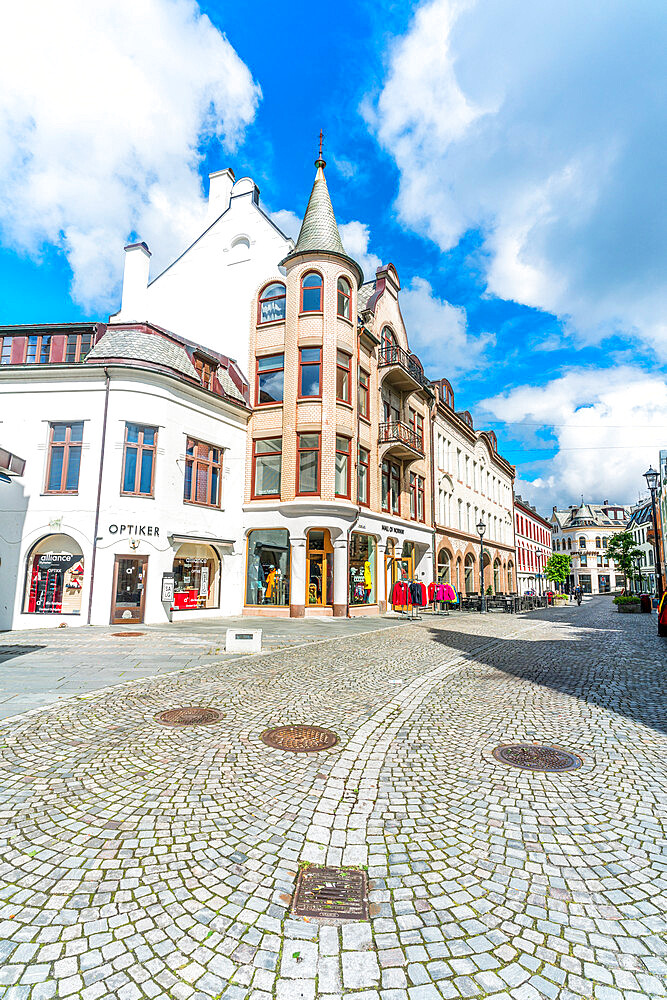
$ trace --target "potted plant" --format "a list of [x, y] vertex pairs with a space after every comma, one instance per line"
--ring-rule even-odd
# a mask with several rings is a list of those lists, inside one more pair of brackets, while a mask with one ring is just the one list
[[613, 603], [617, 606], [619, 613], [629, 613], [638, 614], [641, 610], [640, 600], [639, 596], [633, 595], [619, 595], [613, 598]]

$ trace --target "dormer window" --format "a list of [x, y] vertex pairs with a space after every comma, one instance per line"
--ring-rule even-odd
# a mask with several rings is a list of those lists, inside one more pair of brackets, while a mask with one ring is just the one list
[[274, 282], [266, 287], [262, 292], [259, 299], [259, 306], [258, 323], [266, 323], [284, 320], [286, 309], [286, 292], [285, 285], [279, 282]]
[[340, 277], [337, 283], [337, 316], [350, 320], [351, 304], [351, 286], [345, 277]]
[[310, 272], [302, 278], [301, 287], [301, 312], [322, 312], [323, 290], [323, 280], [321, 275], [316, 272]]
[[216, 373], [217, 366], [209, 360], [199, 355], [195, 354], [193, 360], [194, 366], [203, 386], [208, 389], [212, 388], [213, 379]]

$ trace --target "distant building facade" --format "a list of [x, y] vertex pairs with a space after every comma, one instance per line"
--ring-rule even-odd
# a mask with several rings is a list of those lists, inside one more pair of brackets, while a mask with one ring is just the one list
[[654, 593], [656, 589], [656, 577], [653, 518], [650, 499], [637, 505], [633, 510], [628, 521], [627, 530], [632, 533], [635, 545], [641, 552], [641, 558], [637, 562], [631, 588], [635, 593]]
[[609, 539], [615, 534], [625, 530], [631, 514], [631, 507], [605, 502], [601, 505], [583, 503], [564, 509], [553, 508], [551, 520], [552, 530], [552, 552], [565, 552], [571, 557], [572, 571], [566, 587], [571, 590], [579, 586], [584, 594], [603, 594], [621, 590], [624, 585], [624, 576], [607, 554]]
[[516, 545], [518, 592], [523, 595], [530, 591], [541, 595], [548, 586], [544, 574], [545, 566], [552, 553], [551, 523], [537, 512], [536, 508], [532, 506], [518, 494], [514, 498], [514, 526]]
[[446, 378], [433, 383], [435, 398], [433, 413], [433, 500], [436, 537], [436, 582], [448, 582], [464, 594], [480, 593], [480, 541], [476, 526], [481, 519], [486, 525], [484, 536], [484, 591], [491, 587], [494, 594], [514, 594], [517, 589], [512, 503], [515, 469], [499, 454], [496, 436], [493, 432], [476, 431], [469, 411], [456, 412], [453, 387]]

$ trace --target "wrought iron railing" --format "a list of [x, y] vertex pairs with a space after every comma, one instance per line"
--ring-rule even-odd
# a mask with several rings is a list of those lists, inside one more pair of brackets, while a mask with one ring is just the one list
[[379, 444], [396, 443], [401, 443], [411, 448], [422, 455], [424, 452], [422, 435], [418, 433], [411, 427], [401, 421], [392, 420], [387, 422], [381, 423], [379, 429]]
[[419, 384], [426, 386], [430, 384], [428, 379], [425, 377], [421, 368], [410, 356], [406, 351], [397, 345], [390, 345], [386, 344], [381, 347], [379, 356], [378, 367], [393, 365], [398, 365], [411, 375]]

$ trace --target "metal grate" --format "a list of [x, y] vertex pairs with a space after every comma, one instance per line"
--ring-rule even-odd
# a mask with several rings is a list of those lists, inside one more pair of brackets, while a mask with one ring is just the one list
[[367, 877], [365, 870], [353, 868], [338, 868], [309, 865], [299, 872], [291, 913], [295, 916], [341, 920], [369, 920]]
[[583, 765], [582, 757], [555, 745], [520, 743], [521, 744], [504, 745], [497, 747], [493, 750], [493, 757], [503, 763], [523, 769], [532, 771], [559, 772], [577, 769]]
[[223, 713], [210, 707], [188, 706], [163, 711], [155, 716], [156, 721], [166, 726], [181, 727], [212, 724], [218, 721], [223, 717]]
[[273, 748], [293, 752], [315, 752], [331, 748], [339, 742], [336, 734], [322, 727], [311, 725], [296, 724], [277, 727], [266, 730], [261, 735], [261, 740], [267, 745]]

